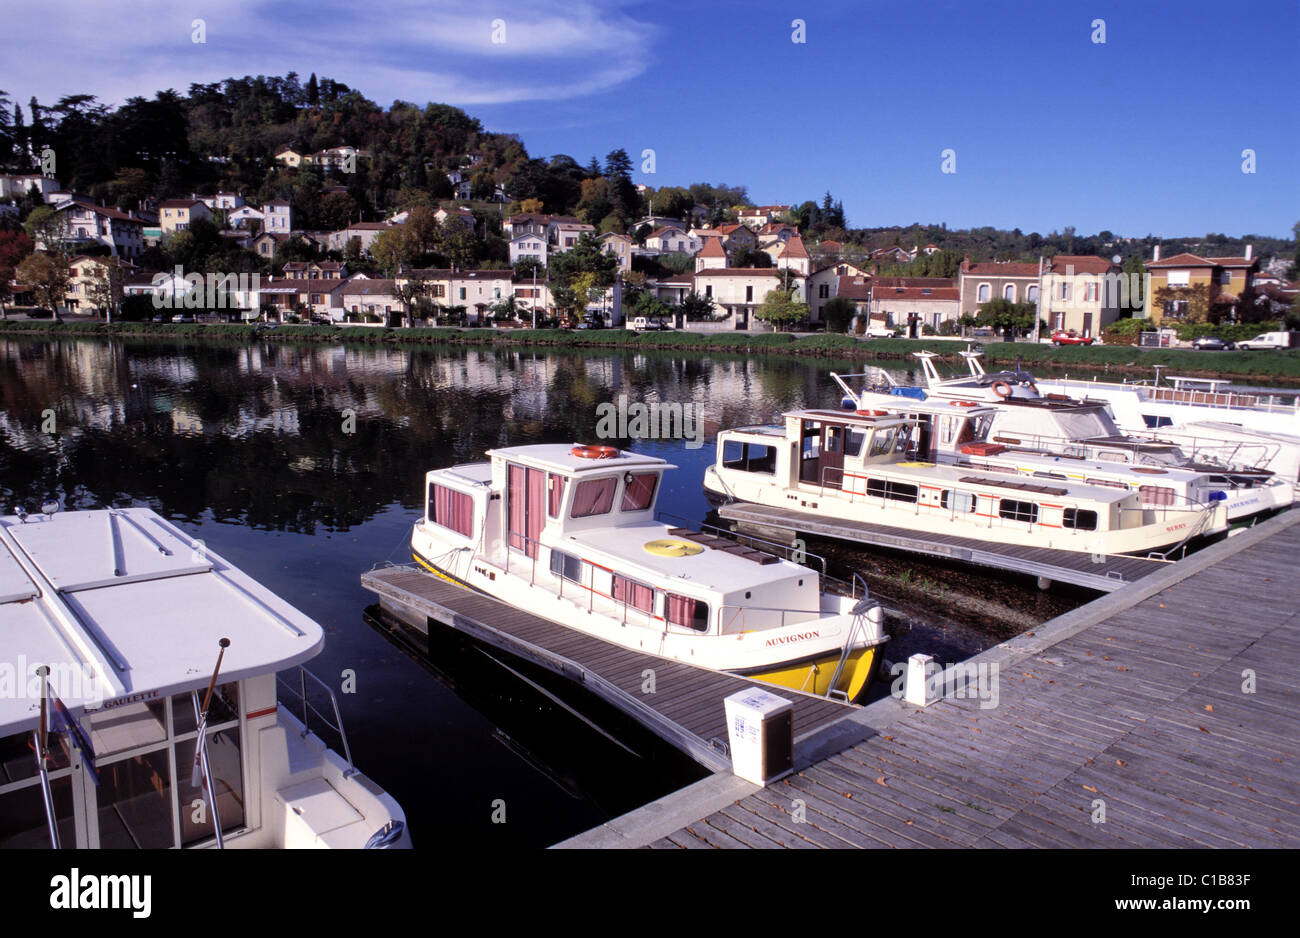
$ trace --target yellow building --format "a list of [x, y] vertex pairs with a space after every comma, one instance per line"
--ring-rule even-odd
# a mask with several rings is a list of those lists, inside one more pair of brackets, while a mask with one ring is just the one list
[[159, 203], [159, 220], [162, 234], [187, 230], [193, 222], [199, 218], [211, 218], [211, 212], [203, 202], [195, 199], [170, 199]]
[[1260, 263], [1253, 255], [1252, 246], [1248, 246], [1246, 255], [1237, 257], [1204, 257], [1184, 252], [1162, 261], [1157, 246], [1155, 259], [1145, 266], [1150, 277], [1146, 300], [1146, 316], [1155, 324], [1189, 321], [1204, 321], [1212, 306], [1235, 308], [1235, 301], [1251, 286]]

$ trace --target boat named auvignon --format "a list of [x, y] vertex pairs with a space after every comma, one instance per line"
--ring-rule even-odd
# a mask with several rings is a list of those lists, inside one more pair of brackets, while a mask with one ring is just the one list
[[908, 455], [913, 449], [914, 418], [879, 410], [864, 411], [804, 410], [784, 414], [784, 425], [742, 428], [719, 433], [716, 463], [705, 472], [705, 487], [712, 500], [748, 502], [850, 521], [895, 528], [902, 532], [931, 532], [1014, 546], [1030, 546], [1103, 555], [1145, 555], [1177, 548], [1196, 538], [1225, 529], [1226, 515], [1223, 502], [1149, 507], [1139, 492], [1055, 479], [1017, 479], [999, 471], [916, 460]]
[[[425, 515], [413, 526], [412, 557], [424, 570], [590, 636], [650, 654], [765, 681], [809, 693], [861, 700], [879, 666], [884, 635], [882, 610], [874, 601], [824, 592], [819, 572], [764, 551], [656, 521], [655, 508], [664, 471], [675, 468], [662, 459], [607, 447], [540, 444], [489, 450], [488, 461], [427, 472]], [[424, 616], [385, 598], [387, 610], [417, 627], [428, 627]]]

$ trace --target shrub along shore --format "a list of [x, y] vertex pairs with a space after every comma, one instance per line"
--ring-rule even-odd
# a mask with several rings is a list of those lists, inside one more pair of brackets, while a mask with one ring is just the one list
[[[891, 339], [861, 340], [845, 335], [798, 336], [787, 333], [745, 333], [637, 332], [619, 329], [608, 330], [411, 328], [397, 329], [361, 326], [226, 324], [112, 323], [93, 321], [60, 322], [36, 320], [0, 320], [0, 335], [47, 337], [80, 337], [196, 341], [257, 341], [417, 346], [464, 345], [557, 349], [618, 349], [799, 355], [867, 361], [910, 362], [912, 353], [926, 348], [954, 361], [963, 345], [955, 341]], [[1243, 351], [1213, 352], [1182, 349], [1144, 349], [1129, 345], [1054, 347], [1046, 344], [990, 342], [984, 345], [984, 359], [990, 369], [1014, 365], [1017, 360], [1027, 366], [1151, 374], [1152, 365], [1164, 366], [1171, 373], [1300, 383], [1300, 351]]]

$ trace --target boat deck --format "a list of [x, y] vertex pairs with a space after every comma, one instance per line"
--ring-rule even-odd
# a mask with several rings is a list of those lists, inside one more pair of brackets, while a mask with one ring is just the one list
[[1106, 596], [970, 660], [976, 666], [999, 666], [996, 706], [978, 698], [949, 696], [923, 710], [889, 698], [860, 709], [844, 721], [856, 732], [830, 741], [791, 776], [765, 789], [701, 791], [704, 781], [642, 810], [568, 841], [563, 846], [742, 847], [1290, 847], [1300, 847], [1300, 797], [1296, 784], [1300, 750], [1300, 595], [1290, 588], [1300, 544], [1300, 513], [1280, 516], [1174, 564], [1147, 581]]
[[[613, 705], [682, 750], [713, 772], [731, 772], [731, 763], [724, 747], [728, 736], [723, 699], [752, 686], [773, 690], [771, 685], [638, 652], [593, 637], [516, 608], [484, 594], [462, 588], [410, 566], [373, 569], [360, 577], [363, 587], [480, 640], [567, 677]], [[793, 703], [795, 738], [803, 737], [843, 718], [857, 707], [782, 687], [773, 691]], [[655, 693], [642, 693], [645, 670], [654, 670]]]
[[1021, 573], [1107, 592], [1116, 590], [1168, 566], [1168, 561], [1121, 555], [1104, 556], [1098, 562], [1088, 553], [1023, 546], [1002, 545], [963, 537], [923, 532], [900, 533], [897, 528], [863, 522], [830, 518], [805, 512], [747, 503], [732, 503], [719, 508], [719, 515], [726, 520], [852, 541], [875, 547], [881, 547]]

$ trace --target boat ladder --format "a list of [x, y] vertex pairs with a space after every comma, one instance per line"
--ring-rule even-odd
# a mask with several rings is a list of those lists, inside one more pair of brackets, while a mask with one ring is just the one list
[[829, 683], [825, 697], [835, 699], [843, 699], [847, 704], [849, 700], [847, 691], [839, 690], [837, 686], [852, 649], [855, 638], [864, 627], [863, 620], [869, 610], [876, 605], [875, 601], [870, 599], [865, 581], [856, 571], [852, 576], [853, 596], [857, 596], [857, 587], [861, 583], [862, 591], [862, 598], [858, 600], [852, 611], [854, 618], [850, 627], [834, 673]]

